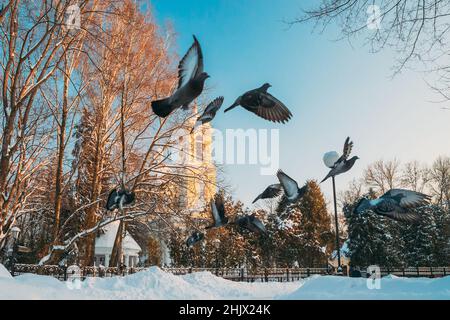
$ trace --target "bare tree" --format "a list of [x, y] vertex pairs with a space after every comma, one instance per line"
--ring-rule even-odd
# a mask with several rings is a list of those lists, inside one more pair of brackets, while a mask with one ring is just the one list
[[430, 187], [433, 196], [435, 196], [437, 203], [447, 208], [450, 208], [450, 157], [439, 157], [433, 164], [429, 172], [430, 176], [430, 179], [432, 183]]
[[311, 9], [304, 10], [300, 17], [289, 22], [289, 24], [304, 23], [311, 21], [323, 30], [331, 25], [338, 25], [344, 38], [351, 39], [358, 36], [365, 36], [370, 47], [375, 52], [390, 47], [397, 51], [398, 57], [394, 74], [402, 71], [406, 66], [413, 67], [417, 62], [427, 70], [437, 74], [437, 84], [431, 86], [440, 92], [447, 102], [449, 97], [449, 60], [450, 50], [449, 46], [450, 14], [450, 2], [446, 1], [424, 0], [375, 0], [371, 1], [323, 0], [318, 4], [314, 4]]
[[411, 162], [407, 163], [403, 166], [403, 170], [401, 180], [401, 185], [406, 188], [416, 191], [420, 192], [424, 192], [428, 185], [430, 178], [427, 168], [425, 166], [421, 165], [416, 161]]
[[75, 39], [71, 34], [70, 30], [64, 26], [65, 12], [71, 1], [60, 1], [24, 2], [13, 0], [8, 2], [1, 12], [0, 17], [0, 39], [2, 47], [0, 57], [2, 73], [1, 84], [1, 98], [3, 114], [1, 118], [0, 191], [0, 249], [8, 233], [17, 218], [17, 214], [31, 191], [29, 187], [34, 173], [46, 163], [41, 157], [49, 140], [48, 128], [42, 125], [49, 114], [42, 104], [42, 98], [39, 93], [42, 86], [58, 69], [65, 54]]
[[400, 163], [396, 160], [386, 161], [380, 160], [368, 166], [364, 173], [364, 180], [367, 185], [375, 189], [376, 192], [383, 193], [387, 192], [390, 189], [400, 186], [401, 173], [400, 168]]
[[[132, 1], [125, 1], [109, 10], [109, 14], [102, 16], [101, 29], [92, 28], [83, 45], [84, 50], [77, 68], [79, 85], [83, 90], [79, 95], [81, 117], [75, 131], [74, 161], [68, 179], [72, 177], [72, 182], [67, 182], [72, 190], [68, 201], [70, 205], [67, 209], [70, 213], [63, 218], [55, 242], [47, 249], [50, 254], [42, 259], [41, 263], [57, 262], [59, 254], [76, 244], [81, 251], [82, 264], [93, 264], [95, 237], [97, 230], [114, 221], [121, 221], [110, 261], [111, 265], [116, 266], [120, 261], [120, 250], [123, 230], [127, 229], [127, 221], [131, 219], [162, 220], [169, 228], [176, 222], [190, 223], [186, 208], [181, 203], [180, 194], [188, 192], [196, 195], [200, 192], [190, 180], [200, 181], [215, 189], [215, 181], [204, 162], [196, 160], [195, 151], [188, 147], [195, 143], [194, 136], [189, 133], [197, 114], [190, 112], [178, 112], [163, 120], [151, 112], [150, 101], [169, 93], [176, 86], [177, 78], [172, 57], [169, 53], [170, 40], [163, 36], [150, 15], [144, 16]], [[124, 187], [136, 193], [137, 199], [133, 207], [109, 214], [102, 206], [110, 190], [116, 186]], [[180, 159], [172, 159], [174, 154], [180, 154]]]

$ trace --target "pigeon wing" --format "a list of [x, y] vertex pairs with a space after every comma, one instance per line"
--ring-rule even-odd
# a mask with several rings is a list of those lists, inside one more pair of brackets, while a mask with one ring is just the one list
[[255, 217], [253, 217], [252, 222], [252, 223], [261, 233], [265, 234], [267, 231], [263, 223], [262, 222], [262, 221]]
[[298, 185], [296, 181], [287, 175], [281, 170], [277, 171], [277, 176], [284, 190], [284, 191], [288, 198], [293, 198], [298, 192]]
[[266, 189], [262, 194], [262, 198], [264, 199], [269, 198], [273, 198], [279, 196], [282, 191], [282, 187], [281, 184], [273, 184], [266, 188]]
[[341, 157], [336, 161], [333, 168], [337, 168], [335, 167], [339, 166], [337, 165], [342, 163], [349, 158], [350, 155], [353, 147], [353, 142], [350, 141], [350, 137], [347, 137], [347, 138], [344, 144], [343, 153]]
[[383, 195], [381, 198], [391, 198], [397, 200], [398, 204], [403, 208], [407, 209], [414, 208], [427, 205], [431, 199], [430, 196], [417, 192], [408, 190], [400, 189], [392, 189]]
[[217, 98], [210, 103], [209, 104], [206, 108], [204, 114], [215, 114], [221, 107], [224, 101], [224, 97], [222, 96], [221, 96]]
[[215, 199], [215, 206], [217, 210], [217, 213], [220, 218], [219, 221], [223, 221], [225, 218], [225, 209], [223, 196], [220, 194], [221, 195], [217, 195]]
[[273, 122], [279, 122], [283, 123], [287, 122], [292, 118], [292, 114], [288, 108], [284, 104], [269, 93], [265, 93], [259, 92], [259, 102], [257, 108], [253, 108], [253, 112], [264, 119]]
[[420, 215], [416, 214], [418, 213], [410, 212], [402, 212], [392, 211], [394, 212], [385, 213], [384, 215], [394, 220], [404, 222], [414, 222], [420, 219]]
[[119, 196], [117, 189], [112, 189], [107, 199], [106, 208], [109, 211], [111, 211], [117, 208], [117, 199]]
[[186, 241], [186, 245], [187, 247], [191, 247], [193, 246], [195, 242], [194, 235], [191, 235]]
[[182, 87], [188, 83], [191, 79], [195, 77], [199, 74], [203, 72], [203, 57], [202, 50], [200, 44], [194, 35], [194, 42], [190, 48], [180, 62], [178, 67], [179, 75], [178, 77], [179, 79], [178, 89]]
[[281, 184], [273, 184], [266, 188], [263, 193], [262, 193], [252, 202], [254, 203], [261, 199], [271, 199], [276, 197], [279, 196], [282, 191], [282, 187]]
[[211, 200], [211, 211], [214, 222], [214, 225], [217, 225], [220, 220], [221, 220], [219, 214], [218, 209], [214, 200]]
[[197, 120], [198, 123], [204, 124], [209, 122], [213, 120], [217, 112], [221, 107], [223, 103], [224, 99], [224, 97], [218, 97], [207, 106], [204, 112]]
[[345, 142], [343, 150], [343, 154], [342, 156], [344, 160], [347, 160], [349, 157], [352, 151], [353, 147], [353, 143], [354, 142], [350, 141], [350, 137], [347, 137], [346, 141]]

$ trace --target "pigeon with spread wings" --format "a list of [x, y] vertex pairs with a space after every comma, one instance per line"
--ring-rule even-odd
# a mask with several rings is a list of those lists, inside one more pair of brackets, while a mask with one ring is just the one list
[[274, 198], [278, 196], [282, 193], [283, 189], [281, 185], [282, 184], [273, 184], [269, 186], [251, 203], [255, 203], [260, 200], [265, 199], [270, 199]]
[[254, 215], [246, 215], [248, 216], [243, 216], [236, 219], [235, 224], [240, 228], [248, 230], [252, 232], [259, 233], [264, 235], [267, 234], [266, 228], [265, 227], [261, 220], [260, 220]]
[[204, 124], [208, 123], [212, 121], [216, 115], [217, 112], [221, 107], [223, 103], [224, 99], [224, 97], [218, 97], [210, 103], [209, 103], [204, 112], [197, 120], [197, 121], [192, 130], [191, 133], [193, 133], [196, 128]]
[[347, 137], [346, 141], [345, 142], [342, 156], [336, 161], [328, 174], [321, 182], [322, 183], [331, 177], [334, 177], [348, 171], [353, 167], [355, 163], [359, 158], [360, 157], [355, 156], [350, 159], [349, 158], [350, 155], [353, 148], [353, 143], [354, 142], [350, 141], [350, 137]]
[[202, 50], [200, 44], [194, 35], [194, 43], [180, 62], [178, 68], [179, 72], [178, 79], [179, 77], [178, 87], [174, 93], [170, 97], [160, 100], [152, 102], [152, 108], [154, 113], [160, 117], [165, 118], [175, 110], [181, 107], [187, 109], [192, 102], [203, 92], [205, 80], [210, 76], [204, 71]]
[[418, 220], [421, 216], [413, 210], [415, 209], [429, 204], [430, 200], [429, 196], [418, 192], [401, 189], [392, 189], [379, 198], [378, 199], [370, 200], [366, 198], [360, 200], [355, 209], [355, 213], [361, 214], [369, 209], [379, 215], [385, 216], [394, 220], [400, 221], [411, 222]]
[[225, 113], [240, 105], [245, 109], [268, 121], [283, 123], [287, 122], [292, 118], [292, 114], [288, 108], [280, 101], [269, 93], [266, 91], [272, 86], [267, 83], [259, 88], [247, 92], [238, 98], [232, 106], [225, 110]]
[[214, 223], [210, 226], [206, 227], [206, 229], [217, 228], [223, 227], [224, 226], [228, 223], [228, 219], [225, 214], [225, 210], [224, 201], [222, 194], [217, 194], [214, 200], [211, 200], [210, 207], [211, 205], [211, 214], [213, 218]]

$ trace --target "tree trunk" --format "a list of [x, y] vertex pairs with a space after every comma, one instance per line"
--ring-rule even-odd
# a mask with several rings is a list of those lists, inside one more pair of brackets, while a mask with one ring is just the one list
[[116, 236], [110, 260], [109, 266], [112, 267], [117, 267], [120, 265], [122, 253], [122, 243], [124, 230], [126, 230], [126, 224], [124, 221], [120, 221], [119, 227]]
[[69, 76], [70, 78], [69, 71], [67, 65], [67, 60], [65, 60], [64, 86], [63, 93], [63, 102], [62, 109], [61, 122], [59, 127], [58, 138], [58, 151], [57, 166], [55, 186], [55, 205], [54, 203], [55, 217], [53, 235], [54, 244], [58, 244], [59, 240], [58, 237], [60, 225], [60, 218], [62, 202], [63, 166], [64, 157], [65, 149], [65, 135], [67, 118], [68, 108], [68, 100]]

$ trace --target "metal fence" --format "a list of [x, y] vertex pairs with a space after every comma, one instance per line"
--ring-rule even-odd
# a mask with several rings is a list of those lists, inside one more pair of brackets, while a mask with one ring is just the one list
[[450, 267], [418, 267], [396, 268], [386, 268], [381, 268], [381, 275], [384, 276], [389, 275], [393, 275], [401, 277], [426, 277], [430, 278], [450, 276]]
[[64, 281], [71, 277], [75, 276], [84, 279], [90, 277], [108, 277], [123, 276], [136, 273], [144, 270], [147, 268], [135, 268], [103, 267], [92, 267], [94, 266], [77, 267], [76, 269], [71, 266], [45, 265], [45, 266], [25, 264], [15, 264], [12, 273], [14, 277], [23, 274], [34, 274], [51, 276]]
[[251, 269], [251, 270], [243, 268], [218, 268], [216, 269], [212, 268], [208, 269], [202, 268], [165, 268], [164, 271], [177, 275], [184, 275], [196, 272], [210, 272], [218, 276], [228, 280], [244, 282], [285, 282], [296, 281], [315, 275], [325, 275], [330, 274], [330, 269], [326, 268], [263, 268]]
[[[245, 268], [163, 268], [164, 271], [177, 275], [184, 275], [199, 272], [209, 272], [225, 279], [234, 281], [245, 282], [286, 282], [297, 281], [315, 275], [327, 275], [334, 274], [330, 268], [259, 268], [250, 270]], [[136, 273], [144, 270], [147, 268], [91, 267], [71, 267], [51, 265], [45, 266], [22, 264], [15, 264], [12, 274], [15, 276], [28, 273], [51, 276], [61, 280], [66, 280], [71, 277], [75, 276], [84, 279], [91, 277], [108, 277], [123, 276]], [[450, 276], [450, 267], [421, 267], [399, 268], [385, 268], [381, 268], [381, 275], [385, 276], [390, 274], [401, 277], [426, 277], [430, 278]], [[363, 272], [360, 276], [364, 277], [368, 275]], [[347, 275], [346, 271], [342, 275]]]
[[[247, 282], [283, 282], [296, 281], [314, 275], [324, 275], [329, 274], [330, 269], [326, 268], [261, 268], [249, 270], [244, 268], [161, 268], [166, 272], [176, 275], [184, 275], [199, 272], [209, 272], [225, 279], [234, 281]], [[147, 268], [138, 268], [98, 267], [79, 267], [75, 268], [63, 266], [51, 265], [44, 266], [23, 264], [15, 264], [12, 275], [16, 276], [27, 273], [52, 276], [60, 280], [66, 280], [71, 277], [75, 276], [84, 279], [91, 277], [105, 277], [124, 276], [145, 270]]]

